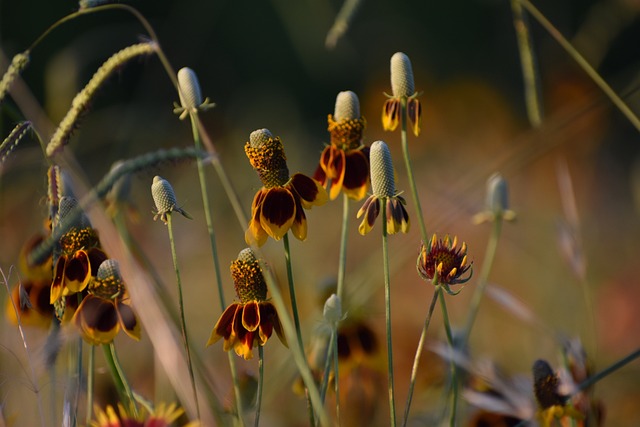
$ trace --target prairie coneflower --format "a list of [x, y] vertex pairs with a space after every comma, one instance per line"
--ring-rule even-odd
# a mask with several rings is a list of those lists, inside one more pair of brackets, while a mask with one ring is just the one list
[[[456, 236], [452, 241], [448, 235], [443, 239], [439, 239], [435, 234], [426, 246], [422, 244], [417, 263], [417, 269], [420, 276], [425, 280], [432, 281], [437, 275], [437, 280], [438, 284], [443, 286], [448, 293], [453, 294], [448, 286], [466, 283], [471, 278], [472, 272], [472, 263], [467, 263], [467, 245], [463, 242], [460, 247]], [[464, 275], [471, 269], [469, 275]]]
[[330, 199], [335, 200], [342, 189], [349, 198], [360, 201], [365, 196], [368, 185], [369, 171], [369, 149], [362, 144], [363, 132], [366, 125], [365, 119], [360, 116], [360, 107], [357, 95], [351, 91], [344, 91], [339, 93], [336, 100], [334, 115], [328, 115], [328, 130], [331, 136], [331, 144], [326, 146], [321, 155], [319, 165], [313, 177], [317, 180], [328, 190]]
[[420, 132], [420, 125], [421, 107], [420, 102], [417, 98], [418, 94], [414, 88], [414, 83], [413, 72], [411, 62], [408, 56], [401, 52], [397, 52], [392, 56], [390, 65], [391, 73], [391, 77], [392, 95], [388, 97], [383, 106], [382, 118], [383, 130], [394, 131], [397, 127], [404, 112], [402, 106], [403, 102], [406, 103], [406, 113], [413, 125], [412, 130], [417, 137]]
[[373, 194], [368, 198], [360, 209], [357, 214], [357, 218], [364, 217], [359, 227], [360, 234], [365, 235], [371, 230], [380, 211], [380, 203], [386, 203], [386, 225], [388, 234], [394, 234], [400, 231], [407, 233], [409, 229], [409, 218], [404, 206], [407, 202], [396, 192], [395, 185], [393, 167], [390, 153], [386, 144], [382, 141], [377, 141], [372, 144], [370, 152], [372, 189]]
[[305, 240], [307, 235], [307, 223], [304, 209], [309, 209], [314, 205], [322, 205], [327, 201], [328, 196], [324, 188], [315, 180], [298, 172], [290, 177], [283, 146], [279, 138], [273, 136], [268, 129], [260, 129], [251, 133], [249, 142], [245, 143], [245, 152], [251, 164], [262, 182], [263, 186], [256, 194], [252, 202], [251, 217], [245, 236], [247, 244], [264, 245], [269, 235], [276, 240], [280, 240], [290, 228], [295, 237], [300, 240]]
[[130, 305], [128, 296], [116, 260], [108, 259], [101, 264], [95, 277], [88, 286], [88, 294], [82, 301], [73, 318], [73, 322], [78, 328], [83, 339], [93, 345], [107, 344], [113, 341], [120, 329], [124, 330], [127, 335], [136, 340], [140, 340], [140, 324]]
[[248, 360], [253, 357], [252, 349], [255, 345], [264, 346], [274, 330], [282, 342], [286, 345], [286, 341], [278, 315], [274, 306], [267, 298], [267, 286], [258, 261], [250, 248], [246, 248], [240, 252], [237, 259], [233, 261], [230, 268], [236, 292], [240, 302], [235, 302], [228, 306], [215, 325], [206, 346], [213, 344], [222, 338], [224, 339], [223, 349], [227, 351], [233, 348], [237, 355], [241, 356]]
[[[90, 427], [170, 427], [184, 413], [183, 409], [179, 407], [174, 403], [168, 405], [160, 402], [151, 412], [144, 411], [136, 416], [130, 414], [131, 411], [127, 411], [122, 404], [118, 404], [118, 411], [115, 410], [113, 406], [109, 405], [103, 410], [97, 407], [95, 420], [91, 422]], [[184, 425], [184, 427], [199, 427], [200, 423], [196, 421]]]

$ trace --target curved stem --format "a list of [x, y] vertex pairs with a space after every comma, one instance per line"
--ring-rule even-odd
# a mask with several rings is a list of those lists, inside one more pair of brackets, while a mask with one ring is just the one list
[[343, 193], [343, 213], [341, 233], [340, 244], [340, 251], [338, 268], [337, 287], [336, 295], [341, 299], [339, 300], [344, 302], [344, 284], [346, 261], [346, 252], [347, 242], [350, 205], [349, 204], [349, 199], [347, 195]]
[[396, 427], [395, 399], [394, 384], [393, 359], [392, 342], [391, 319], [390, 286], [390, 272], [388, 258], [386, 211], [386, 198], [381, 201], [382, 233], [383, 264], [384, 268], [385, 302], [386, 331], [387, 347], [388, 371], [388, 389], [391, 426]]
[[[450, 427], [456, 427], [456, 422], [458, 394], [458, 388], [457, 367], [452, 357], [451, 363], [451, 381], [452, 407], [450, 417]], [[455, 350], [455, 348], [445, 299], [442, 287], [438, 287], [439, 298], [443, 316], [443, 321], [448, 342], [451, 350]]]
[[112, 342], [109, 344], [105, 344], [102, 346], [105, 358], [109, 366], [116, 389], [122, 401], [128, 401], [134, 416], [134, 417], [138, 418], [138, 411], [136, 401], [133, 393], [120, 364], [117, 356], [114, 343]]
[[409, 418], [409, 413], [412, 401], [412, 398], [416, 381], [419, 363], [426, 339], [426, 335], [439, 294], [439, 286], [436, 285], [428, 313], [426, 317], [415, 355], [412, 369], [408, 394], [404, 414], [403, 427], [406, 426]]
[[259, 426], [259, 422], [261, 410], [262, 398], [263, 391], [264, 373], [264, 355], [263, 346], [258, 345], [259, 359], [259, 368], [258, 385], [256, 405], [256, 412], [254, 426], [257, 427]]
[[416, 208], [421, 235], [422, 241], [425, 245], [429, 241], [426, 228], [423, 217], [423, 213], [420, 202], [410, 159], [407, 137], [407, 101], [406, 97], [402, 97], [401, 102], [401, 138], [404, 160], [411, 191], [412, 198]]
[[198, 397], [193, 368], [189, 343], [188, 338], [185, 318], [182, 288], [179, 268], [178, 265], [172, 223], [172, 213], [167, 216], [167, 225], [169, 236], [172, 256], [177, 282], [181, 325], [183, 342], [187, 358], [189, 374], [196, 408], [197, 417], [200, 418], [200, 413], [198, 401]]

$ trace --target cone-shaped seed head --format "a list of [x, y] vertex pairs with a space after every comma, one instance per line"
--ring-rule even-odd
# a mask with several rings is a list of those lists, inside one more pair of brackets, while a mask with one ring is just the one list
[[334, 114], [334, 119], [337, 121], [348, 119], [356, 119], [360, 118], [360, 106], [358, 97], [353, 91], [342, 91], [337, 95], [336, 100]]
[[180, 90], [179, 93], [182, 107], [189, 110], [195, 109], [203, 103], [199, 81], [195, 72], [191, 69], [187, 67], [179, 69], [177, 76]]
[[394, 97], [411, 96], [415, 93], [413, 72], [411, 62], [408, 56], [401, 52], [396, 52], [391, 59], [391, 80], [392, 92]]
[[506, 181], [499, 173], [495, 173], [487, 180], [486, 208], [492, 212], [497, 213], [503, 212], [509, 210], [508, 191], [508, 185]]
[[258, 148], [265, 144], [269, 142], [273, 137], [272, 133], [268, 129], [264, 128], [253, 131], [250, 135], [249, 141], [252, 148]]
[[74, 227], [83, 228], [90, 226], [89, 221], [84, 212], [76, 213], [79, 208], [79, 203], [74, 197], [64, 196], [59, 199], [57, 225], [62, 226], [66, 228], [70, 228]]
[[268, 188], [285, 185], [290, 179], [283, 145], [279, 138], [273, 136], [268, 129], [259, 129], [250, 134], [249, 142], [245, 144], [245, 152], [252, 166], [257, 173], [264, 186]]
[[231, 265], [230, 269], [236, 292], [238, 297], [243, 304], [251, 301], [265, 301], [267, 294], [267, 286], [262, 273], [259, 262], [250, 248], [246, 248], [239, 253], [237, 258]]
[[371, 145], [370, 152], [370, 174], [373, 194], [378, 197], [392, 197], [396, 194], [394, 178], [394, 170], [391, 155], [387, 145], [384, 141], [376, 141]]
[[174, 191], [170, 183], [166, 180], [159, 176], [155, 176], [151, 187], [152, 195], [158, 213], [162, 213], [171, 212], [176, 206], [176, 199]]
[[116, 279], [121, 280], [121, 276], [117, 260], [113, 259], [107, 259], [101, 263], [98, 269], [96, 276], [99, 279], [115, 278]]
[[323, 316], [325, 320], [329, 323], [336, 323], [342, 320], [342, 311], [341, 300], [336, 294], [332, 294], [326, 301], [324, 305], [323, 312]]

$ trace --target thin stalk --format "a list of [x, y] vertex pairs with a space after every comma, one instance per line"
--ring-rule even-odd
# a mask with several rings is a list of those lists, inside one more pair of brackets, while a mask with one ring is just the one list
[[528, 0], [517, 0], [561, 46], [578, 64], [585, 72], [638, 131], [640, 131], [640, 120], [631, 109], [616, 93], [589, 63], [571, 44], [549, 20]]
[[346, 250], [347, 244], [348, 228], [350, 209], [349, 199], [347, 195], [343, 193], [343, 213], [340, 246], [340, 251], [338, 268], [337, 287], [336, 295], [341, 299], [339, 300], [344, 301], [344, 284], [346, 261]]
[[[215, 275], [221, 311], [225, 309], [226, 305], [222, 285], [221, 273], [216, 241], [207, 188], [204, 167], [204, 163], [201, 158], [197, 158], [197, 167], [201, 191], [204, 212], [212, 253], [214, 265]], [[244, 426], [242, 406], [242, 400], [237, 371], [236, 362], [232, 352], [227, 352], [236, 403], [236, 409], [238, 420], [241, 426]], [[197, 121], [197, 114], [191, 113], [190, 118], [194, 143], [196, 149], [202, 149], [202, 143]]]
[[196, 410], [198, 420], [200, 417], [200, 413], [198, 401], [198, 397], [192, 363], [190, 348], [188, 338], [185, 318], [182, 288], [179, 268], [178, 266], [176, 249], [174, 239], [172, 223], [172, 216], [170, 213], [167, 217], [167, 225], [169, 236], [172, 256], [177, 282], [181, 325], [183, 342], [185, 349], [187, 358], [188, 370], [189, 372]]
[[[451, 381], [452, 387], [451, 391], [452, 397], [452, 407], [450, 417], [450, 427], [456, 427], [456, 422], [458, 394], [458, 387], [457, 368], [453, 358], [450, 363], [451, 365]], [[441, 308], [443, 316], [443, 321], [448, 342], [452, 352], [455, 348], [446, 304], [442, 287], [438, 286], [438, 290]]]
[[326, 354], [324, 367], [322, 384], [320, 392], [323, 405], [325, 403], [326, 393], [328, 386], [329, 378], [332, 362], [334, 354], [334, 342], [336, 335], [336, 329], [334, 325], [332, 325], [329, 343]]
[[484, 259], [478, 282], [473, 293], [469, 308], [469, 312], [463, 333], [462, 346], [466, 346], [479, 309], [480, 303], [484, 294], [488, 282], [488, 278], [496, 255], [499, 238], [501, 234], [503, 219], [501, 215], [495, 215], [492, 225], [492, 230], [488, 241]]
[[585, 390], [590, 387], [597, 382], [614, 372], [628, 364], [636, 359], [640, 358], [640, 348], [634, 351], [628, 355], [616, 362], [615, 362], [608, 367], [588, 378], [578, 385], [577, 389], [574, 394]]
[[259, 426], [259, 422], [261, 410], [262, 399], [264, 378], [264, 353], [263, 346], [258, 345], [259, 359], [258, 368], [259, 366], [258, 387], [257, 391], [256, 408], [256, 412], [254, 426], [257, 427]]
[[88, 362], [87, 373], [87, 388], [86, 411], [86, 425], [89, 426], [93, 415], [93, 404], [94, 388], [95, 354], [95, 346], [91, 345], [89, 348]]
[[529, 121], [532, 127], [539, 128], [542, 120], [542, 109], [540, 97], [540, 88], [535, 58], [532, 47], [528, 21], [522, 10], [522, 5], [516, 0], [511, 0], [511, 7], [520, 56], [520, 60], [523, 77], [524, 86], [525, 102]]
[[339, 382], [339, 370], [338, 347], [338, 342], [337, 329], [333, 339], [333, 349], [334, 371], [334, 383], [336, 403], [336, 422], [339, 427], [340, 425], [340, 405]]
[[396, 427], [395, 395], [394, 388], [393, 355], [392, 344], [390, 289], [390, 271], [388, 257], [386, 214], [386, 198], [381, 201], [382, 209], [381, 208], [382, 227], [382, 238], [383, 260], [384, 274], [385, 296], [386, 335], [387, 343], [388, 375], [388, 389], [391, 426]]
[[408, 146], [407, 133], [407, 97], [401, 97], [401, 140], [405, 165], [410, 186], [411, 194], [416, 208], [422, 241], [425, 245], [429, 241], [426, 228], [423, 217], [423, 212], [421, 206], [417, 188], [412, 168]]
[[114, 344], [112, 341], [111, 343], [102, 345], [104, 355], [108, 365], [117, 391], [122, 401], [128, 401], [129, 404], [133, 412], [134, 417], [138, 418], [138, 409], [134, 395], [118, 359]]
[[406, 427], [409, 417], [409, 413], [412, 401], [412, 398], [416, 381], [419, 363], [426, 339], [426, 335], [439, 294], [439, 286], [436, 285], [430, 306], [424, 324], [415, 355], [412, 369], [408, 394], [404, 414], [403, 427]]

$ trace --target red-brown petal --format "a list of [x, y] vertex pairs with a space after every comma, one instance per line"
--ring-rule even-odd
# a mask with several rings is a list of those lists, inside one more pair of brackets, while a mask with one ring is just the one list
[[300, 173], [296, 173], [291, 178], [291, 184], [300, 198], [304, 208], [308, 209], [313, 205], [319, 206], [325, 203], [328, 199], [328, 195], [323, 187], [316, 181]]
[[139, 341], [141, 337], [141, 329], [140, 324], [133, 310], [128, 303], [126, 303], [123, 301], [118, 301], [116, 308], [121, 326], [127, 335], [135, 340]]
[[269, 189], [263, 201], [260, 216], [260, 223], [263, 229], [272, 237], [277, 240], [280, 240], [290, 228], [296, 216], [296, 204], [294, 196], [289, 189], [280, 187]]
[[344, 191], [348, 197], [354, 200], [360, 200], [365, 197], [368, 186], [369, 170], [369, 162], [365, 153], [361, 150], [355, 150], [347, 153], [346, 158], [345, 173], [342, 185]]
[[116, 309], [112, 301], [89, 295], [81, 303], [73, 317], [73, 321], [80, 330], [82, 337], [91, 344], [106, 344], [112, 342], [119, 330], [119, 321]]
[[242, 320], [242, 324], [245, 329], [251, 332], [255, 331], [261, 323], [261, 319], [259, 307], [258, 303], [255, 301], [251, 301], [253, 302], [246, 303], [243, 311]]
[[64, 270], [64, 287], [71, 293], [75, 293], [80, 292], [85, 289], [91, 277], [91, 267], [89, 257], [86, 251], [82, 250], [79, 250], [70, 258], [66, 262]]
[[233, 320], [235, 317], [236, 310], [240, 307], [235, 302], [227, 307], [218, 320], [214, 327], [210, 337], [206, 345], [206, 347], [216, 342], [221, 338], [228, 340], [232, 334], [233, 330]]

